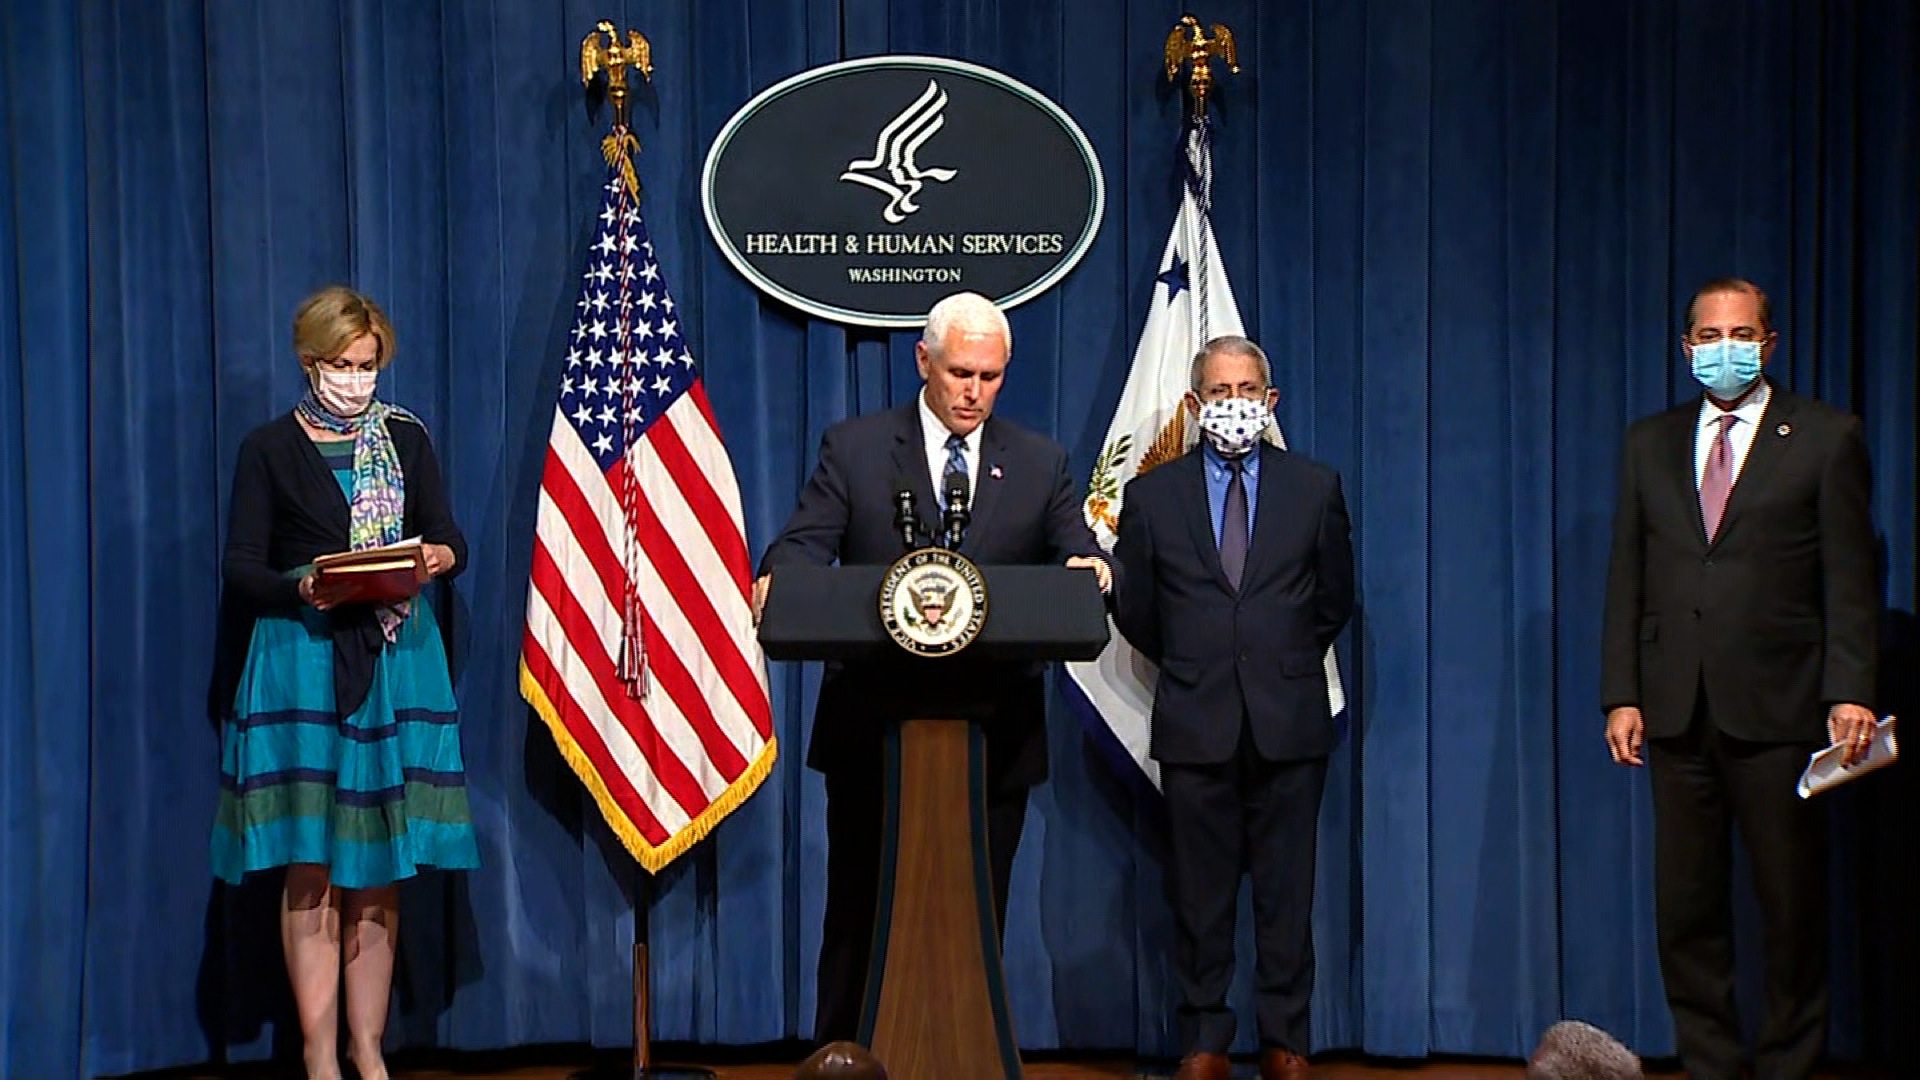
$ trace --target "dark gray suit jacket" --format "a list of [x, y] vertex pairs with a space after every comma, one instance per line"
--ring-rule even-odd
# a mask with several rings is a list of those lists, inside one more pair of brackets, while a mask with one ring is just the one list
[[1626, 436], [1605, 601], [1601, 690], [1602, 707], [1638, 706], [1650, 737], [1669, 737], [1686, 731], [1703, 684], [1717, 725], [1731, 736], [1754, 741], [1825, 743], [1825, 707], [1839, 702], [1873, 706], [1880, 606], [1876, 546], [1870, 516], [1870, 469], [1859, 419], [1775, 386], [1729, 500], [1720, 530], [1711, 543], [1706, 537], [1694, 475], [1699, 399], [1634, 423]]

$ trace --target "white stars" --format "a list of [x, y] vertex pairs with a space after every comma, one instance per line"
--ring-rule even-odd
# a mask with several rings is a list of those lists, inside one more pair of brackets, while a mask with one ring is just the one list
[[655, 294], [650, 291], [643, 291], [635, 302], [641, 310], [650, 314], [656, 306]]
[[591, 325], [589, 331], [596, 341], [603, 340], [607, 335], [608, 329], [606, 325], [602, 320], [596, 319]]
[[659, 269], [657, 263], [648, 261], [640, 272], [640, 276], [650, 285], [656, 282], [659, 277]]
[[597, 454], [604, 455], [611, 453], [612, 447], [612, 440], [610, 434], [603, 433], [593, 440], [592, 446]]
[[583, 401], [576, 409], [572, 416], [574, 423], [578, 426], [587, 424], [591, 422], [593, 417], [590, 409]]
[[672, 388], [672, 378], [664, 373], [655, 377], [653, 384], [653, 393], [657, 396], [665, 396]]
[[660, 327], [660, 335], [664, 338], [672, 338], [677, 332], [677, 324], [673, 319], [669, 318], [664, 320]]

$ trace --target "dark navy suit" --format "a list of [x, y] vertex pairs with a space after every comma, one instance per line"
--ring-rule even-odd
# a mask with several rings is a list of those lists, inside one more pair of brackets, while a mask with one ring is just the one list
[[1329, 707], [1322, 657], [1352, 615], [1354, 572], [1348, 515], [1337, 473], [1304, 457], [1262, 444], [1250, 504], [1251, 536], [1240, 584], [1231, 584], [1219, 556], [1220, 496], [1210, 495], [1206, 470], [1223, 466], [1210, 448], [1200, 448], [1135, 478], [1126, 488], [1117, 542], [1116, 623], [1129, 642], [1160, 669], [1152, 714], [1151, 756], [1161, 764], [1171, 835], [1170, 892], [1177, 924], [1175, 967], [1181, 991], [1180, 1028], [1186, 1051], [1226, 1052], [1235, 1022], [1225, 1003], [1233, 965], [1234, 913], [1241, 873], [1252, 874], [1256, 939], [1257, 1024], [1263, 1045], [1308, 1053], [1308, 1007], [1313, 971], [1310, 918], [1317, 820], [1327, 758], [1338, 738]]
[[[927, 687], [908, 664], [883, 662], [829, 664], [823, 679], [806, 760], [825, 775], [827, 792], [828, 879], [818, 982], [816, 1035], [822, 1042], [856, 1038], [876, 906], [882, 803], [880, 746], [887, 722], [898, 719]], [[902, 477], [915, 485], [924, 533], [935, 536], [938, 520], [917, 399], [901, 407], [841, 422], [825, 432], [816, 468], [790, 518], [761, 561], [761, 574], [772, 573], [776, 592], [780, 566], [797, 564], [888, 564], [904, 553], [891, 496]], [[1087, 527], [1068, 472], [1066, 451], [1054, 441], [991, 415], [981, 431], [979, 464], [972, 482], [971, 523], [960, 551], [978, 564], [1062, 564], [1072, 555], [1105, 557]], [[992, 692], [976, 716], [986, 736], [990, 859], [998, 924], [1004, 928], [1008, 877], [1024, 819], [1028, 790], [1047, 776], [1043, 665], [955, 660], [944, 676]]]

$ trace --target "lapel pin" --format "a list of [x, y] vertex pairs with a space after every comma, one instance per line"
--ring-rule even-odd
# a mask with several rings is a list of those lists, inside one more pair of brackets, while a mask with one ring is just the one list
[[1792, 426], [1788, 423], [1783, 422], [1776, 427], [1776, 434], [1780, 437], [1788, 437], [1792, 432]]
[[989, 476], [994, 479], [999, 479], [1003, 478], [1003, 473], [1000, 465], [992, 465], [989, 470]]

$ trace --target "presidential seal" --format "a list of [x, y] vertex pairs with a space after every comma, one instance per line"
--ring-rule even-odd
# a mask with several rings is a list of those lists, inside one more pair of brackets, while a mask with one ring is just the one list
[[880, 617], [887, 632], [903, 649], [920, 656], [947, 656], [960, 652], [978, 636], [987, 615], [987, 596], [984, 578], [976, 565], [961, 554], [942, 548], [925, 548], [908, 553], [894, 563], [883, 578], [879, 592]]

